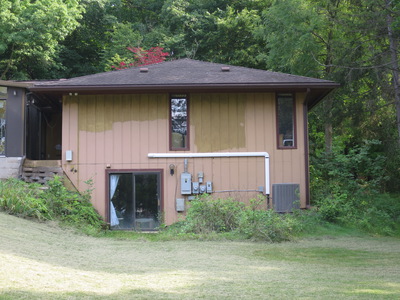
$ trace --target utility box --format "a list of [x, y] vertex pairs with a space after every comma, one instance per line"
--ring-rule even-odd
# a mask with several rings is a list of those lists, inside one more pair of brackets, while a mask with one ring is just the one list
[[300, 199], [300, 184], [284, 183], [279, 184], [272, 184], [272, 199], [273, 207], [276, 212], [292, 212], [293, 209], [297, 209], [301, 206], [299, 205]]
[[176, 201], [176, 211], [179, 212], [183, 212], [185, 209], [185, 199], [183, 198], [177, 198]]
[[191, 174], [186, 172], [182, 173], [181, 174], [181, 194], [184, 195], [190, 195], [192, 192], [192, 185]]
[[72, 160], [72, 150], [67, 150], [66, 153], [66, 161], [71, 162]]
[[199, 194], [200, 190], [199, 186], [199, 182], [193, 182], [192, 185], [193, 188], [192, 193], [195, 194]]
[[199, 172], [198, 175], [198, 180], [200, 184], [203, 183], [204, 175], [204, 173], [203, 172]]
[[212, 183], [211, 181], [207, 181], [206, 184], [206, 191], [209, 195], [210, 194], [213, 192]]

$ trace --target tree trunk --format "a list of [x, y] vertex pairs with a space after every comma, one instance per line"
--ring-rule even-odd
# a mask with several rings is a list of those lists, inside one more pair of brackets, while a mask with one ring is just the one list
[[393, 77], [393, 83], [395, 98], [395, 102], [396, 116], [398, 136], [397, 137], [398, 144], [400, 145], [400, 94], [399, 71], [399, 67], [397, 53], [398, 44], [394, 35], [392, 26], [393, 22], [393, 17], [391, 13], [391, 8], [390, 6], [392, 1], [388, 0], [385, 0], [387, 15], [386, 19], [387, 23], [388, 36], [390, 49], [391, 59], [391, 65]]
[[326, 119], [324, 124], [325, 128], [325, 149], [326, 153], [332, 153], [333, 135], [332, 114], [333, 103], [333, 99], [332, 96], [329, 96], [324, 100], [323, 105], [324, 115]]

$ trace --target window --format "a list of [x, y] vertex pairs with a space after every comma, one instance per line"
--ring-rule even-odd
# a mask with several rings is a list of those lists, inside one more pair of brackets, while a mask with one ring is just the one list
[[278, 148], [296, 148], [296, 139], [295, 116], [295, 103], [294, 99], [293, 94], [278, 94], [277, 99], [277, 128]]
[[188, 110], [188, 102], [187, 95], [171, 95], [170, 102], [170, 150], [189, 150], [189, 142], [188, 131], [189, 127]]

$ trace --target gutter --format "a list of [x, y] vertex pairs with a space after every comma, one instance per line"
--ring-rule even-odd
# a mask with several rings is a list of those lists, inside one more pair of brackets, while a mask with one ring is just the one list
[[265, 179], [265, 187], [264, 194], [269, 196], [270, 192], [270, 177], [269, 154], [266, 152], [213, 152], [211, 153], [149, 153], [148, 156], [150, 158], [218, 158], [241, 157], [264, 157]]
[[0, 80], [0, 86], [10, 87], [25, 88], [30, 88], [34, 86], [34, 83], [29, 81], [18, 81], [4, 80]]
[[287, 83], [273, 82], [271, 83], [237, 83], [233, 84], [225, 83], [207, 83], [157, 84], [136, 84], [96, 85], [50, 85], [38, 84], [31, 87], [30, 90], [34, 92], [64, 93], [77, 92], [92, 94], [97, 94], [101, 92], [128, 92], [161, 91], [181, 90], [190, 91], [196, 90], [201, 91], [205, 90], [216, 91], [224, 90], [233, 91], [267, 91], [286, 90], [288, 89], [305, 91], [309, 88], [320, 90], [327, 90], [326, 93], [338, 86], [336, 83], [311, 83], [303, 82]]

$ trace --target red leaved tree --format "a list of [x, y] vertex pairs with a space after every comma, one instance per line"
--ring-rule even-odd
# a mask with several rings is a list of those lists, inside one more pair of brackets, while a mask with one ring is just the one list
[[111, 66], [111, 69], [119, 70], [128, 68], [132, 67], [143, 66], [161, 62], [165, 60], [169, 56], [169, 52], [163, 52], [164, 48], [160, 47], [153, 47], [147, 50], [140, 47], [127, 47], [127, 49], [133, 53], [133, 58], [126, 61], [122, 61], [116, 66]]

